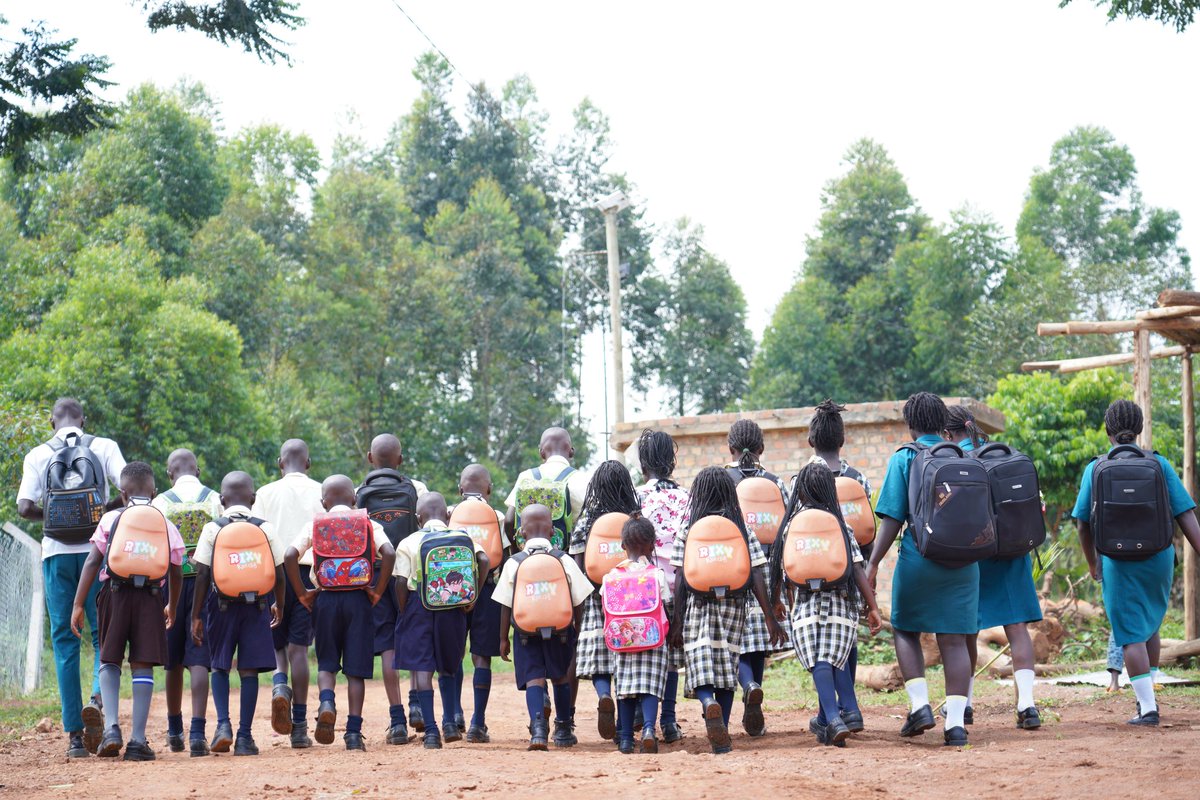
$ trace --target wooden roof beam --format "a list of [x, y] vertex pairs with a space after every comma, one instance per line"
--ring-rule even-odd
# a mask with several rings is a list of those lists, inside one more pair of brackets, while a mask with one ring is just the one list
[[[1070, 373], [1126, 364], [1133, 363], [1135, 359], [1135, 353], [1122, 353], [1099, 356], [1037, 362], [1028, 362], [1022, 365], [1022, 370], [1027, 372], [1034, 371], [1057, 371], [1061, 373]], [[1150, 359], [1156, 359], [1181, 356], [1187, 352], [1187, 348], [1183, 346], [1173, 346], [1153, 349], [1150, 353]]]
[[1039, 336], [1096, 334], [1111, 334], [1126, 333], [1142, 330], [1154, 331], [1193, 330], [1200, 332], [1200, 316], [1187, 316], [1165, 319], [1144, 319], [1100, 321], [1071, 321], [1063, 323], [1039, 323], [1037, 331]]

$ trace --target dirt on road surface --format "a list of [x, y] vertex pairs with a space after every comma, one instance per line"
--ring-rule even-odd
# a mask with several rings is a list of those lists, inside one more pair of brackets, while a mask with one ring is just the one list
[[1111, 698], [1090, 689], [1039, 687], [1039, 699], [1047, 703], [1046, 724], [1039, 732], [1022, 732], [1013, 727], [1006, 689], [992, 688], [979, 700], [969, 748], [945, 748], [939, 728], [911, 741], [898, 738], [903, 706], [865, 707], [866, 731], [853, 737], [845, 749], [817, 746], [807, 729], [811, 709], [778, 710], [767, 704], [769, 734], [754, 740], [741, 733], [735, 704], [733, 754], [711, 756], [695, 702], [682, 700], [679, 707], [686, 738], [655, 755], [623, 755], [597, 737], [592, 687], [581, 686], [577, 748], [527, 753], [525, 705], [509, 674], [497, 675], [489, 709], [490, 745], [447, 744], [441, 751], [425, 751], [417, 739], [398, 747], [382, 743], [388, 708], [381, 683], [369, 682], [365, 725], [368, 753], [345, 752], [340, 737], [346, 706], [344, 687], [339, 687], [339, 735], [334, 744], [297, 752], [269, 728], [269, 686], [263, 686], [254, 732], [262, 755], [242, 758], [227, 754], [198, 759], [166, 751], [163, 695], [155, 694], [149, 742], [159, 756], [155, 763], [131, 763], [96, 759], [68, 762], [62, 732], [29, 735], [0, 746], [0, 796], [77, 798], [282, 797], [530, 797], [533, 790], [570, 798], [659, 797], [733, 799], [763, 797], [992, 797], [1047, 798], [1116, 797], [1195, 798], [1200, 795], [1200, 699], [1190, 693], [1162, 698], [1163, 728], [1146, 730], [1123, 725], [1134, 705], [1129, 692]]

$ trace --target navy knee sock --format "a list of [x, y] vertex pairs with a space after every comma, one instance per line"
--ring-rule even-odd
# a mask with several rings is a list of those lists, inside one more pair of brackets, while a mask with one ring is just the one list
[[346, 719], [346, 733], [361, 733], [363, 718], [359, 715], [348, 715]]
[[485, 725], [486, 711], [490, 695], [492, 680], [492, 670], [488, 667], [476, 667], [473, 676], [473, 684], [474, 706], [471, 724], [481, 726]]
[[552, 684], [553, 702], [553, 706], [556, 711], [555, 718], [558, 721], [569, 721], [574, 719], [575, 709], [571, 704], [571, 687], [570, 683]]
[[452, 723], [457, 712], [458, 706], [456, 695], [457, 680], [455, 674], [444, 675], [439, 674], [438, 683], [442, 706], [442, 724]]
[[703, 686], [696, 687], [694, 692], [697, 700], [701, 702], [702, 706], [706, 705], [711, 701], [715, 700], [715, 689], [710, 683]]
[[460, 664], [454, 675], [455, 687], [455, 700], [456, 704], [455, 713], [460, 716], [466, 716], [462, 706], [462, 702], [464, 678], [464, 667]]
[[205, 734], [206, 720], [202, 717], [192, 717], [190, 722], [189, 739], [205, 739]]
[[434, 698], [434, 693], [432, 689], [420, 690], [415, 692], [415, 698], [423, 716], [426, 736], [431, 732], [435, 733], [439, 732], [438, 727], [435, 721]]
[[272, 685], [278, 685], [282, 684], [286, 685], [288, 682], [288, 677], [286, 673], [279, 672], [275, 672], [272, 677]]
[[730, 719], [735, 696], [735, 691], [731, 689], [716, 689], [716, 698], [721, 707], [725, 725], [728, 726]]
[[593, 676], [592, 682], [598, 696], [599, 697], [611, 695], [611, 675], [607, 674]]
[[740, 686], [745, 690], [748, 685], [754, 681], [754, 669], [749, 655], [740, 655], [738, 663], [738, 681]]
[[407, 725], [404, 706], [403, 704], [389, 705], [390, 726]]
[[230, 718], [229, 709], [230, 679], [229, 672], [224, 670], [213, 670], [210, 677], [210, 686], [213, 704], [218, 725], [224, 723], [228, 723]]
[[814, 684], [818, 697], [820, 708], [818, 716], [820, 724], [827, 724], [829, 720], [838, 715], [837, 699], [834, 681], [834, 669], [830, 663], [822, 661], [815, 664], [811, 670]]
[[654, 726], [654, 721], [658, 715], [659, 703], [659, 698], [652, 694], [641, 694], [639, 700], [643, 718], [643, 729], [652, 729]]
[[238, 731], [239, 736], [250, 736], [259, 690], [258, 675], [240, 677], [240, 715]]
[[307, 703], [293, 703], [292, 708], [292, 719], [293, 725], [303, 729], [307, 724]]
[[670, 723], [676, 723], [676, 702], [678, 690], [679, 675], [677, 671], [670, 670], [667, 676], [663, 700], [662, 701], [660, 723], [665, 726]]
[[546, 687], [540, 686], [530, 684], [526, 686], [526, 697], [527, 709], [531, 720], [543, 714], [546, 696]]
[[336, 702], [336, 694], [334, 689], [321, 689], [319, 692], [319, 702], [323, 703], [326, 702]]
[[618, 711], [618, 739], [622, 741], [633, 739], [633, 723], [638, 705], [638, 700], [634, 697], [627, 698], [623, 697], [617, 701]]
[[753, 672], [754, 681], [760, 685], [763, 683], [765, 674], [766, 654], [761, 652], [750, 654], [750, 660]]
[[837, 704], [839, 711], [858, 712], [859, 708], [856, 697], [853, 674], [848, 663], [844, 669], [834, 669], [833, 679], [837, 697]]
[[183, 717], [181, 712], [180, 714], [168, 715], [168, 735], [182, 735], [183, 731]]

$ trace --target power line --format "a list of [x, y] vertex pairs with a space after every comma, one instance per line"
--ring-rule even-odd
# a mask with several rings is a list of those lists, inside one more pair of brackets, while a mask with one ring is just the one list
[[398, 0], [392, 0], [392, 4], [403, 14], [417, 31], [462, 80], [474, 91], [474, 87], [465, 75], [454, 63], [448, 56], [420, 26], [410, 14], [399, 4]]

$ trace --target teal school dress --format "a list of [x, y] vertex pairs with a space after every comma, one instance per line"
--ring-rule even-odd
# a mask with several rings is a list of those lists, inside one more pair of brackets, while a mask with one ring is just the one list
[[[1120, 561], [1101, 555], [1102, 586], [1105, 609], [1111, 624], [1114, 642], [1119, 647], [1147, 641], [1157, 633], [1167, 610], [1174, 573], [1174, 547], [1170, 547], [1143, 561]], [[1196, 507], [1172, 466], [1160, 455], [1155, 454], [1166, 482], [1171, 515], [1174, 518]], [[1090, 520], [1092, 501], [1092, 483], [1093, 461], [1085, 467], [1072, 517], [1078, 520]]]
[[[1021, 558], [1011, 559], [987, 559], [979, 562], [979, 579], [980, 589], [978, 625], [980, 630], [995, 627], [1041, 621], [1042, 612], [1032, 574], [1032, 556], [1027, 554]], [[965, 439], [958, 444], [966, 453], [974, 449], [971, 439]]]
[[[955, 569], [943, 567], [921, 556], [912, 537], [906, 530], [901, 536], [898, 560], [893, 578], [891, 621], [893, 627], [901, 631], [972, 635], [978, 631], [980, 573], [978, 563]], [[910, 450], [902, 449], [891, 455], [874, 513], [905, 523], [908, 516], [908, 483], [910, 468], [916, 454]], [[937, 435], [926, 435], [917, 440], [919, 444], [931, 447], [945, 441]]]

